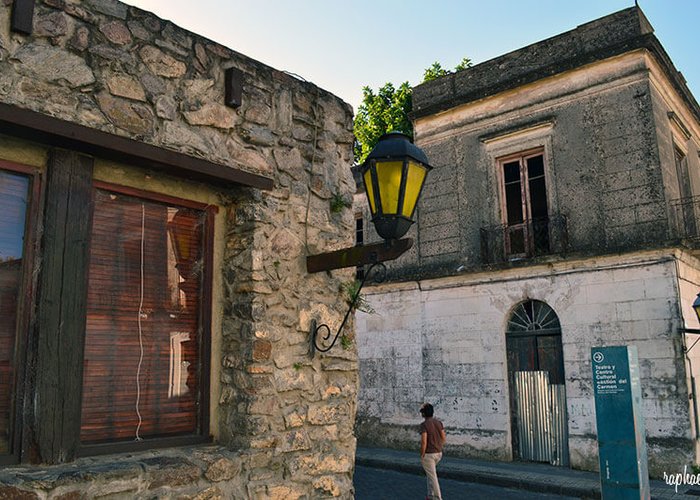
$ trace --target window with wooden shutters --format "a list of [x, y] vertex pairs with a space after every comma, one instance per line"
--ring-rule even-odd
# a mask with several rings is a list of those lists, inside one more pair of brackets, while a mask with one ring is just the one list
[[13, 166], [3, 162], [0, 166], [0, 454], [4, 455], [12, 452], [13, 433], [12, 428], [17, 366], [18, 325], [20, 321], [22, 304], [19, 299], [23, 296], [23, 277], [26, 264], [25, 251], [25, 239], [27, 231], [27, 217], [32, 185], [32, 176], [19, 171], [7, 170]]
[[209, 243], [210, 213], [198, 204], [138, 193], [127, 189], [125, 193], [107, 185], [101, 185], [95, 191], [90, 257], [80, 441], [89, 444], [203, 434], [206, 428], [206, 394], [208, 386], [207, 353], [208, 349], [207, 318], [209, 314], [207, 276], [210, 271]]
[[506, 255], [512, 258], [530, 256], [549, 252], [549, 218], [545, 174], [544, 151], [536, 151], [512, 156], [498, 161], [501, 171], [502, 187], [503, 211], [505, 226], [505, 247]]

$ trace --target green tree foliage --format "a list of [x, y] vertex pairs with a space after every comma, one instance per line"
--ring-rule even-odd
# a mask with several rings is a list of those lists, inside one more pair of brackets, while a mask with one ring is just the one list
[[[354, 131], [355, 137], [354, 154], [356, 163], [362, 163], [382, 135], [390, 131], [397, 131], [412, 136], [414, 131], [409, 116], [412, 109], [412, 89], [407, 81], [396, 87], [389, 81], [376, 92], [368, 86], [363, 87], [363, 100], [358, 108], [354, 121]], [[423, 82], [430, 81], [453, 72], [471, 67], [471, 60], [465, 57], [452, 71], [444, 69], [437, 61], [424, 71]]]
[[454, 72], [457, 72], [468, 68], [472, 66], [472, 63], [470, 58], [465, 57], [454, 67]]
[[412, 136], [413, 132], [412, 125], [408, 115], [412, 109], [412, 90], [408, 82], [404, 82], [396, 89], [392, 83], [388, 82], [375, 93], [368, 85], [363, 88], [363, 100], [357, 111], [354, 121], [355, 145], [355, 158], [358, 163], [363, 161], [382, 135], [388, 131], [399, 131]]
[[446, 69], [442, 68], [441, 64], [436, 61], [429, 67], [424, 70], [423, 83], [434, 80], [438, 78], [446, 75], [450, 73], [450, 71]]

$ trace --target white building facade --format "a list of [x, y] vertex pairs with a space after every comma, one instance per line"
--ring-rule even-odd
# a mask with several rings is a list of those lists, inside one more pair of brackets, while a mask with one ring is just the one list
[[[694, 193], [700, 194], [699, 150], [700, 111], [640, 10], [631, 8], [455, 74], [418, 86], [414, 91], [415, 139], [433, 164], [420, 204], [417, 223], [410, 234], [417, 242], [409, 254], [391, 265], [387, 282], [366, 289], [375, 314], [358, 314], [357, 329], [361, 382], [357, 430], [360, 443], [412, 449], [417, 443], [418, 408], [424, 400], [434, 404], [448, 431], [448, 453], [497, 460], [543, 461], [588, 470], [597, 470], [597, 443], [591, 367], [591, 347], [622, 345], [638, 347], [650, 470], [653, 477], [697, 462], [697, 421], [693, 378], [700, 363], [700, 347], [688, 351], [696, 337], [680, 333], [683, 327], [698, 327], [691, 305], [700, 287], [700, 262], [697, 258], [697, 210]], [[536, 430], [525, 421], [522, 404], [539, 404], [527, 397], [516, 379], [542, 371], [550, 394], [546, 407], [561, 429]], [[548, 455], [533, 453], [530, 434], [559, 436]]]

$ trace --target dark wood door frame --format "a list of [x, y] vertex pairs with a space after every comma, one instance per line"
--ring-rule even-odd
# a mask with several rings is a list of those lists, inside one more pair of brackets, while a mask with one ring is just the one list
[[[511, 349], [511, 342], [516, 338], [531, 338], [535, 340], [535, 346], [534, 350], [535, 360], [534, 372], [541, 369], [539, 361], [539, 354], [536, 341], [538, 337], [557, 337], [559, 341], [560, 362], [563, 366], [563, 351], [561, 344], [561, 330], [553, 331], [535, 330], [531, 332], [506, 332], [506, 346], [507, 354]], [[519, 448], [519, 439], [515, 417], [516, 413], [516, 407], [514, 395], [515, 393], [514, 371], [518, 371], [511, 365], [510, 356], [507, 355], [507, 366], [509, 393], [509, 403], [511, 415], [510, 421], [512, 450], [514, 460], [523, 458], [516, 455]], [[562, 377], [564, 372], [562, 365]]]

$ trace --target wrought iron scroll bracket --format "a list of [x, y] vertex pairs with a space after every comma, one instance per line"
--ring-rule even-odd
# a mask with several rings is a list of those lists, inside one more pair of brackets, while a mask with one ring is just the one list
[[377, 283], [383, 282], [386, 278], [386, 266], [380, 262], [373, 262], [367, 270], [356, 292], [355, 292], [348, 309], [338, 330], [335, 334], [331, 343], [325, 347], [318, 344], [318, 337], [322, 329], [326, 332], [322, 337], [322, 342], [325, 345], [332, 335], [330, 327], [325, 323], [317, 326], [316, 320], [311, 320], [311, 344], [310, 349], [312, 358], [316, 351], [323, 352], [329, 351], [335, 344], [340, 336], [343, 329], [349, 318], [351, 313], [355, 308], [360, 296], [362, 288], [372, 273], [376, 270], [373, 281]]
[[[700, 329], [690, 328], [679, 328], [679, 332], [682, 334], [687, 334], [700, 335]], [[683, 347], [685, 354], [689, 353], [698, 342], [700, 342], [700, 337], [688, 348], [684, 340], [683, 343]]]

